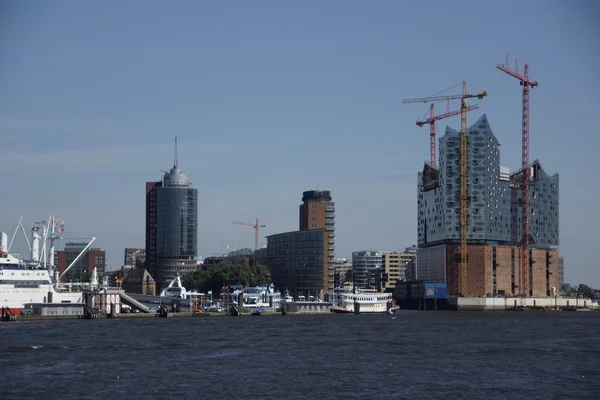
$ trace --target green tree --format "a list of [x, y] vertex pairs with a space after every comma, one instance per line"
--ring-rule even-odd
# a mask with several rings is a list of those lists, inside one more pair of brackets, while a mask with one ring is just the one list
[[575, 290], [570, 284], [566, 283], [562, 285], [559, 292], [565, 296], [573, 296], [575, 291]]
[[221, 292], [223, 287], [231, 285], [253, 286], [267, 284], [271, 284], [271, 277], [270, 272], [267, 267], [260, 265], [249, 266], [242, 263], [236, 264], [228, 261], [224, 261], [205, 271], [201, 269], [182, 275], [182, 284], [189, 290], [195, 290], [206, 293], [212, 290], [213, 295], [218, 296]]
[[577, 288], [577, 295], [578, 295], [585, 298], [593, 298], [593, 289], [590, 287], [584, 284], [580, 284]]

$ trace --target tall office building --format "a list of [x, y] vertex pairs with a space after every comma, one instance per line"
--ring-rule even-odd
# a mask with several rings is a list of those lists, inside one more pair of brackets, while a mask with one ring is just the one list
[[162, 187], [162, 181], [155, 181], [151, 182], [146, 182], [146, 228], [145, 235], [146, 259], [144, 264], [145, 268], [149, 271], [153, 278], [156, 279], [156, 271], [157, 227], [156, 219], [157, 209], [156, 197], [158, 189]]
[[303, 192], [302, 203], [299, 207], [299, 227], [300, 231], [316, 229], [325, 229], [324, 242], [325, 259], [324, 268], [324, 290], [331, 291], [334, 287], [335, 265], [335, 204], [332, 200], [330, 191], [311, 190]]
[[300, 219], [299, 230], [271, 235], [267, 237], [267, 264], [272, 276], [273, 283], [282, 291], [287, 291], [295, 297], [299, 296], [324, 298], [327, 293], [334, 288], [335, 263], [335, 213], [335, 208], [329, 191], [304, 191], [302, 199], [303, 203], [299, 207]]
[[[511, 175], [508, 168], [501, 167], [498, 140], [493, 133], [485, 114], [468, 128], [468, 142], [467, 265], [467, 289], [469, 294], [484, 295], [490, 293], [519, 294], [520, 276], [519, 272], [520, 264], [519, 241], [521, 237], [521, 170]], [[439, 139], [439, 170], [426, 164], [418, 179], [418, 236], [417, 273], [419, 280], [447, 281], [450, 294], [458, 293], [457, 285], [459, 229], [459, 197], [460, 189], [459, 166], [459, 132], [447, 127], [444, 136]], [[537, 160], [530, 166], [530, 243], [529, 294], [540, 296], [549, 295], [551, 288], [558, 284], [558, 255], [557, 248], [559, 241], [558, 210], [558, 175], [547, 175]]]
[[197, 189], [191, 187], [189, 176], [183, 173], [178, 164], [176, 156], [174, 167], [164, 174], [162, 182], [149, 182], [145, 185], [147, 189], [146, 230], [146, 257], [148, 269], [152, 273], [157, 285], [157, 289], [160, 290], [179, 274], [191, 271], [197, 268], [197, 214], [198, 210], [197, 197]]

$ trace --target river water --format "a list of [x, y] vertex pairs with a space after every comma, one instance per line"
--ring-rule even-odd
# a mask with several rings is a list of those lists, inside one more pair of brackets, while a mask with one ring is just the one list
[[400, 311], [393, 315], [261, 316], [247, 317], [168, 318], [12, 322], [0, 323], [0, 398], [7, 399], [320, 399], [560, 399], [600, 398], [600, 312], [498, 312], [478, 313], [435, 311]]

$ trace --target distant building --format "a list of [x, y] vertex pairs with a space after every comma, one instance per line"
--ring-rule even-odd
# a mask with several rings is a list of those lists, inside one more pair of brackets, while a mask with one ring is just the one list
[[299, 207], [299, 230], [272, 235], [267, 237], [267, 249], [258, 249], [255, 253], [259, 263], [263, 263], [266, 255], [266, 263], [271, 273], [274, 284], [282, 291], [288, 290], [292, 296], [313, 296], [323, 299], [326, 293], [334, 288], [335, 282], [335, 204], [332, 200], [330, 191], [311, 190], [303, 192], [302, 203]]
[[203, 263], [202, 261], [201, 267], [203, 270], [207, 270], [224, 261], [224, 257], [220, 256], [210, 256], [212, 257], [208, 257], [204, 258]]
[[335, 204], [332, 200], [331, 192], [326, 190], [313, 190], [303, 192], [302, 203], [299, 207], [299, 227], [300, 231], [316, 229], [325, 229], [324, 242], [324, 264], [323, 266], [324, 282], [323, 292], [332, 291], [334, 287], [334, 277], [335, 269], [333, 265], [335, 258]]
[[378, 272], [377, 269], [381, 269], [383, 262], [383, 256], [384, 252], [369, 250], [367, 251], [356, 251], [352, 253], [352, 262], [354, 274], [354, 281], [356, 286], [360, 288], [374, 288], [376, 285], [376, 276]]
[[397, 282], [403, 282], [407, 281], [407, 270], [416, 257], [416, 250], [409, 248], [402, 253], [395, 252], [391, 253], [383, 253], [382, 262], [380, 282], [375, 286], [382, 291], [388, 291], [395, 288]]
[[329, 265], [325, 257], [325, 239], [327, 235], [325, 229], [312, 229], [282, 233], [267, 236], [268, 246], [268, 267], [271, 273], [273, 283], [281, 292], [286, 292], [295, 297], [302, 295], [306, 297], [324, 298], [326, 283], [325, 267]]
[[267, 266], [268, 264], [268, 249], [267, 245], [262, 246], [264, 247], [258, 249], [254, 251], [254, 257], [256, 261], [259, 265]]
[[132, 293], [146, 295], [156, 295], [156, 288], [155, 281], [146, 269], [142, 268], [138, 268], [133, 270], [128, 271], [123, 279], [121, 286], [126, 293]]
[[255, 251], [249, 248], [242, 249], [231, 251], [225, 256], [225, 260], [231, 262], [235, 264], [245, 263], [249, 265], [254, 263]]
[[556, 288], [557, 292], [563, 286], [565, 282], [564, 277], [564, 257], [559, 257], [558, 266], [558, 287]]
[[146, 182], [146, 229], [145, 233], [146, 239], [145, 239], [147, 255], [146, 256], [146, 267], [153, 276], [155, 274], [157, 242], [157, 202], [156, 198], [158, 189], [162, 187], [162, 181], [155, 181], [153, 182]]
[[[105, 251], [98, 248], [89, 248], [75, 263], [66, 273], [61, 280], [63, 282], [76, 281], [80, 281], [87, 275], [91, 274], [94, 268], [96, 268], [98, 276], [104, 275], [106, 271], [106, 260]], [[72, 263], [88, 244], [84, 242], [81, 243], [67, 242], [63, 251], [57, 251], [56, 253], [59, 276], [65, 271], [68, 266]]]
[[406, 272], [406, 280], [407, 282], [414, 281], [418, 280], [417, 273], [417, 259], [416, 257], [409, 261], [407, 265]]
[[[508, 169], [500, 165], [499, 143], [492, 131], [486, 116], [482, 115], [468, 130], [468, 163], [467, 254], [467, 291], [469, 295], [481, 296], [491, 293], [517, 294], [521, 292], [520, 283], [521, 194], [521, 170], [511, 175]], [[460, 191], [459, 168], [459, 131], [446, 127], [446, 132], [439, 140], [439, 170], [426, 164], [418, 176], [418, 236], [417, 275], [419, 280], [447, 282], [449, 295], [458, 294], [461, 281], [458, 247], [459, 241], [459, 195]], [[528, 172], [531, 180], [530, 193], [530, 264], [528, 274], [528, 295], [541, 296], [549, 295], [551, 287], [558, 284], [558, 247], [559, 242], [558, 209], [558, 175], [547, 175], [538, 161], [534, 161]]]
[[147, 268], [155, 279], [158, 292], [174, 278], [179, 274], [195, 270], [197, 266], [197, 216], [198, 212], [197, 189], [191, 187], [189, 176], [183, 173], [176, 159], [172, 169], [164, 174], [162, 182], [146, 182], [146, 234]]
[[140, 267], [144, 265], [146, 258], [146, 253], [145, 249], [135, 248], [125, 248], [124, 261], [124, 265], [129, 266]]
[[337, 289], [343, 287], [345, 282], [352, 282], [352, 261], [345, 258], [336, 258], [333, 264], [334, 272], [334, 285]]

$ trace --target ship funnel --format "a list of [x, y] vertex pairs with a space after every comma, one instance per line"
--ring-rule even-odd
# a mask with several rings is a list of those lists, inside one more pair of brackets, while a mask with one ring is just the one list
[[39, 245], [41, 237], [37, 232], [33, 231], [32, 236], [31, 259], [34, 261], [38, 261], [40, 260], [39, 251]]
[[7, 253], [8, 251], [8, 245], [7, 234], [4, 232], [0, 232], [0, 254], [3, 253]]
[[99, 284], [97, 272], [97, 268], [95, 267], [94, 267], [92, 272], [91, 283], [90, 281], [91, 285], [92, 289], [93, 289], [97, 288]]

